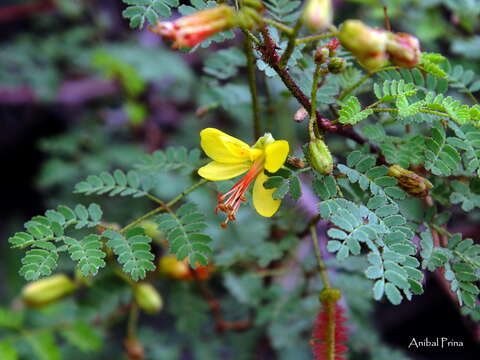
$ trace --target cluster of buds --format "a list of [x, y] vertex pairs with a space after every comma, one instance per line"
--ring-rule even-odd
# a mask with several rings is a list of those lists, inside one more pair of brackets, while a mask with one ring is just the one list
[[411, 195], [416, 197], [423, 198], [427, 197], [430, 189], [433, 187], [432, 183], [427, 179], [420, 176], [414, 172], [403, 168], [397, 165], [394, 165], [388, 168], [388, 175], [397, 179], [398, 181], [398, 186]]
[[198, 266], [194, 269], [189, 266], [187, 258], [180, 262], [174, 255], [167, 255], [160, 258], [158, 265], [158, 270], [161, 275], [174, 279], [181, 280], [185, 280], [190, 281], [195, 279], [202, 280], [206, 280], [210, 278], [214, 268], [212, 265], [202, 266]]
[[154, 314], [160, 312], [163, 306], [163, 302], [162, 298], [155, 288], [151, 284], [144, 282], [140, 282], [142, 283], [135, 284], [133, 288], [133, 294], [136, 302], [140, 308], [149, 314]]
[[330, 174], [333, 170], [333, 159], [331, 153], [323, 140], [317, 138], [309, 141], [308, 147], [308, 161], [313, 169], [321, 174], [325, 175]]
[[341, 73], [346, 70], [347, 63], [345, 59], [340, 57], [335, 57], [338, 46], [341, 44], [337, 39], [333, 39], [328, 43], [322, 47], [317, 48], [314, 58], [317, 64], [325, 65], [325, 70], [330, 73], [337, 74]]
[[317, 317], [313, 327], [311, 344], [315, 360], [331, 359], [338, 360], [344, 360], [343, 354], [348, 350], [344, 344], [347, 339], [347, 329], [345, 325], [346, 319], [344, 316], [344, 310], [338, 303], [341, 297], [340, 291], [333, 288], [325, 288], [320, 295], [320, 300], [322, 307], [320, 312]]
[[403, 33], [395, 33], [380, 29], [371, 28], [358, 20], [348, 20], [342, 26], [338, 36], [342, 45], [352, 53], [357, 59], [361, 65], [367, 69], [372, 70], [382, 67], [389, 61], [398, 66], [402, 67], [411, 68], [418, 64], [421, 55], [420, 44], [417, 38], [409, 34]]
[[65, 275], [63, 274], [60, 274], [49, 277], [27, 284], [23, 289], [21, 295], [23, 301], [27, 306], [37, 308], [42, 307], [60, 300], [73, 292], [77, 289], [78, 285]]
[[332, 25], [333, 15], [333, 9], [331, 0], [308, 0], [303, 13], [303, 19], [304, 21], [310, 29], [310, 30], [319, 32], [325, 30]]

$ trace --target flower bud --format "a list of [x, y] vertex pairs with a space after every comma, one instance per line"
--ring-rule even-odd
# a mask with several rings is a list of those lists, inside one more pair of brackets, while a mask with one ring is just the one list
[[160, 258], [158, 268], [159, 272], [164, 275], [176, 279], [187, 279], [191, 277], [189, 266], [184, 262], [178, 260], [175, 256], [171, 255], [167, 255]]
[[192, 48], [207, 38], [221, 31], [227, 30], [235, 26], [236, 22], [234, 10], [230, 7], [226, 5], [221, 5], [203, 10], [187, 16], [184, 16], [174, 21], [158, 22], [157, 25], [149, 28], [152, 32], [160, 35], [165, 38], [173, 40], [173, 48]]
[[143, 282], [144, 283], [139, 283], [134, 286], [133, 291], [135, 300], [141, 309], [150, 314], [154, 314], [160, 312], [163, 306], [163, 302], [161, 296], [157, 291], [151, 284]]
[[328, 64], [328, 69], [330, 73], [337, 74], [344, 72], [346, 70], [347, 64], [346, 60], [343, 58], [337, 57], [333, 57]]
[[317, 139], [309, 142], [308, 148], [309, 162], [312, 168], [322, 174], [330, 174], [333, 169], [333, 159], [331, 154], [327, 146], [322, 139]]
[[51, 276], [28, 284], [23, 288], [21, 296], [26, 305], [32, 307], [42, 307], [59, 300], [73, 292], [78, 287], [68, 276], [61, 274]]
[[140, 223], [140, 225], [144, 230], [146, 235], [147, 235], [153, 239], [160, 238], [161, 238], [162, 233], [158, 228], [157, 224], [153, 221], [149, 220], [145, 220]]
[[304, 13], [304, 20], [308, 27], [313, 31], [322, 31], [328, 28], [332, 24], [333, 16], [333, 12], [331, 0], [308, 0]]
[[370, 28], [358, 20], [347, 20], [341, 27], [338, 37], [342, 45], [352, 53], [357, 59], [361, 65], [370, 70], [378, 68], [384, 65], [388, 60], [387, 47], [388, 33], [382, 30]]
[[414, 172], [403, 168], [397, 165], [394, 165], [388, 168], [388, 175], [397, 179], [398, 181], [398, 186], [411, 195], [416, 197], [423, 198], [427, 196], [429, 191], [433, 186], [430, 181], [418, 175]]
[[294, 116], [294, 121], [299, 123], [303, 121], [304, 119], [308, 117], [309, 114], [308, 113], [304, 107], [300, 107], [295, 113]]
[[387, 42], [387, 51], [390, 56], [390, 59], [392, 63], [400, 67], [409, 68], [415, 67], [419, 63], [421, 55], [420, 44], [419, 40], [415, 37], [409, 34], [405, 33], [399, 33], [395, 34], [390, 34], [389, 38]]
[[320, 64], [322, 64], [328, 61], [330, 55], [330, 51], [329, 49], [325, 47], [317, 48], [317, 49], [314, 56], [315, 63]]

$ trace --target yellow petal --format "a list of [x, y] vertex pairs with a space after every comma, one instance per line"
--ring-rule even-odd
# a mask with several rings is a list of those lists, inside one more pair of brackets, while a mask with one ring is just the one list
[[251, 163], [247, 162], [236, 164], [229, 164], [221, 163], [216, 161], [212, 161], [198, 170], [198, 174], [205, 179], [214, 181], [225, 180], [233, 178], [240, 175], [249, 170]]
[[219, 162], [232, 164], [237, 163], [242, 163], [246, 160], [250, 160], [250, 146], [242, 141], [231, 136], [215, 128], [207, 128], [200, 131], [201, 142], [201, 146], [207, 156], [214, 160]]
[[288, 155], [289, 151], [289, 145], [287, 141], [283, 140], [277, 140], [270, 144], [265, 147], [265, 169], [271, 173], [278, 171], [285, 161]]
[[264, 188], [263, 184], [268, 178], [262, 171], [257, 177], [254, 185], [253, 192], [253, 204], [257, 212], [261, 215], [265, 217], [270, 217], [274, 215], [277, 211], [281, 204], [281, 200], [276, 200], [272, 198], [272, 194], [277, 189], [268, 189]]

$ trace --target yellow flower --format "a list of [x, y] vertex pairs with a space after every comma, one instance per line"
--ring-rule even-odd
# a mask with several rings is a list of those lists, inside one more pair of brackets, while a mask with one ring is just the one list
[[251, 147], [242, 141], [213, 128], [206, 128], [200, 132], [202, 149], [213, 161], [198, 170], [198, 174], [205, 179], [216, 181], [234, 178], [246, 172], [245, 176], [236, 183], [227, 193], [218, 196], [218, 204], [214, 212], [221, 211], [227, 213], [227, 220], [222, 224], [224, 228], [229, 220], [235, 220], [235, 215], [241, 205], [246, 199], [244, 195], [251, 183], [255, 180], [253, 191], [253, 204], [257, 212], [261, 215], [267, 217], [273, 216], [279, 208], [281, 201], [271, 198], [275, 189], [266, 189], [263, 185], [268, 178], [264, 170], [274, 174], [283, 165], [289, 152], [289, 145], [287, 141], [274, 139], [269, 133], [258, 139], [255, 145]]

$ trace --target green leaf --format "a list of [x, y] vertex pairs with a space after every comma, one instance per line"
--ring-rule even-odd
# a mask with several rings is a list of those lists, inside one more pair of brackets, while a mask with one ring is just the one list
[[398, 305], [401, 303], [402, 299], [401, 293], [399, 291], [396, 286], [391, 283], [387, 283], [385, 286], [385, 293], [389, 301], [394, 305]]
[[104, 231], [103, 234], [108, 240], [107, 244], [117, 256], [118, 261], [122, 266], [124, 272], [131, 275], [132, 279], [136, 281], [145, 278], [147, 272], [155, 270], [155, 266], [153, 263], [154, 255], [152, 254], [150, 244], [151, 238], [145, 235], [143, 228], [138, 227], [128, 231], [125, 235], [119, 233], [111, 230]]
[[207, 265], [209, 256], [211, 256], [212, 251], [209, 245], [212, 239], [207, 235], [201, 233], [206, 227], [204, 220], [204, 215], [198, 212], [196, 204], [191, 203], [186, 203], [179, 208], [176, 213], [169, 213], [157, 216], [154, 220], [158, 225], [159, 229], [164, 232], [170, 245], [170, 250], [180, 261], [188, 257], [191, 266], [195, 268], [197, 264], [203, 265]]
[[98, 351], [102, 346], [102, 338], [99, 332], [94, 328], [83, 321], [79, 321], [68, 327], [65, 327], [60, 330], [60, 334], [71, 344], [73, 345], [81, 351], [87, 353]]
[[123, 17], [130, 19], [130, 26], [133, 28], [142, 28], [145, 23], [145, 19], [147, 19], [150, 25], [155, 25], [159, 18], [163, 18], [171, 16], [171, 8], [177, 7], [179, 4], [179, 0], [122, 0], [125, 4], [130, 5], [122, 13]]
[[351, 96], [347, 99], [346, 99], [343, 105], [339, 111], [339, 117], [338, 121], [342, 124], [348, 124], [353, 125], [365, 119], [372, 114], [373, 114], [373, 110], [369, 109], [361, 110], [361, 105], [358, 99], [354, 96]]

